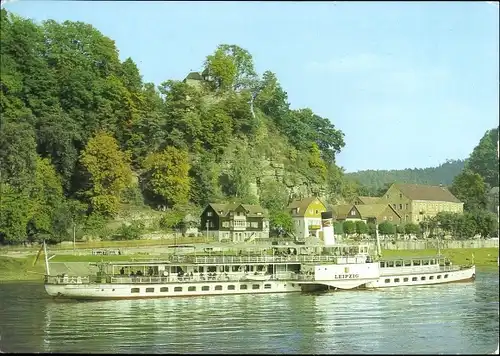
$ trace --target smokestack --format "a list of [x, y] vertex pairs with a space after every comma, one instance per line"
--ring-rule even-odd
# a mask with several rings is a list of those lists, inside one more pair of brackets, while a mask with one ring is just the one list
[[335, 239], [333, 225], [333, 214], [330, 210], [329, 212], [323, 212], [321, 213], [322, 223], [323, 232], [324, 244], [326, 246], [330, 246], [335, 245]]

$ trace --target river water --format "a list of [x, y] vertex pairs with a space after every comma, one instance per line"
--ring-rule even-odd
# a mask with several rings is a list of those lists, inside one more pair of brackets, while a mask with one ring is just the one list
[[83, 302], [67, 302], [55, 301], [46, 296], [42, 284], [0, 283], [0, 350], [5, 352], [152, 353], [364, 353], [397, 353], [490, 354], [497, 348], [499, 328], [498, 306], [499, 296], [499, 271], [486, 272], [478, 271], [476, 282], [416, 287], [401, 287], [376, 291], [348, 291], [324, 294], [291, 294], [194, 297], [163, 299]]

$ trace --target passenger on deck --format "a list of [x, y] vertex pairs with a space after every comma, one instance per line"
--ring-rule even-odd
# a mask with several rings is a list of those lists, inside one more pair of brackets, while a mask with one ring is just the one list
[[137, 276], [142, 276], [143, 275], [142, 271], [138, 270], [136, 273]]
[[151, 266], [148, 271], [148, 275], [151, 276], [153, 275], [153, 269]]
[[124, 271], [125, 273], [124, 268], [123, 266], [120, 270], [120, 275], [124, 275]]

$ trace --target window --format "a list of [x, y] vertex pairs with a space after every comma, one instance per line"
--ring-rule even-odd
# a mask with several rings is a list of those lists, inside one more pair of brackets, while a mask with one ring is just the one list
[[403, 209], [403, 205], [401, 204], [399, 204], [399, 209], [402, 210]]
[[168, 292], [168, 287], [161, 287], [160, 290], [160, 292]]
[[387, 267], [391, 267], [390, 268], [394, 267], [394, 261], [388, 261], [387, 263]]
[[397, 283], [401, 281], [400, 280], [399, 278], [395, 278], [394, 281], [395, 282]]
[[206, 215], [207, 217], [211, 217], [212, 216], [212, 212], [210, 211], [208, 211]]
[[437, 279], [441, 279], [441, 275], [437, 275]]
[[421, 265], [421, 261], [419, 260], [414, 260], [413, 263], [414, 266], [420, 266]]
[[231, 290], [235, 290], [235, 286], [233, 285], [228, 285], [228, 288], [226, 289]]
[[223, 223], [222, 221], [222, 227], [227, 228], [229, 227], [229, 222], [228, 221], [224, 221]]
[[265, 284], [264, 287], [264, 289], [271, 289], [271, 284]]
[[421, 278], [422, 281], [425, 281], [426, 279], [425, 275], [424, 277], [423, 275]]
[[153, 293], [154, 292], [154, 288], [146, 288], [146, 293]]
[[384, 283], [385, 282], [386, 283], [390, 283], [390, 279], [385, 279]]
[[405, 262], [404, 260], [404, 266], [406, 267], [411, 266], [411, 261], [410, 260], [406, 260]]
[[215, 288], [215, 290], [219, 290], [218, 291], [222, 290], [222, 286], [220, 285], [216, 285]]
[[429, 260], [423, 260], [423, 261], [422, 265], [427, 266], [425, 265], [429, 265]]
[[260, 287], [261, 286], [257, 284], [253, 284], [252, 287], [252, 289], [259, 289]]
[[316, 216], [319, 212], [319, 210], [316, 209], [315, 212]]
[[446, 280], [448, 278], [448, 274], [445, 274], [444, 277]]
[[395, 261], [395, 266], [397, 267], [401, 267], [402, 265], [402, 261]]
[[432, 280], [434, 279], [434, 276], [430, 276], [429, 279]]
[[208, 286], [202, 286], [202, 291], [209, 291], [210, 289], [210, 287]]
[[381, 268], [385, 268], [386, 264], [383, 260], [381, 263], [380, 261], [380, 266]]
[[408, 221], [409, 217], [408, 215], [405, 215], [405, 221]]
[[403, 196], [400, 192], [399, 196], [401, 200], [403, 197]]
[[350, 214], [351, 216], [355, 216], [356, 215], [356, 211], [354, 209], [352, 210], [351, 210]]
[[174, 287], [174, 292], [182, 292], [183, 288], [181, 287]]
[[412, 277], [412, 281], [416, 281], [419, 279], [416, 277]]
[[244, 285], [240, 285], [240, 290], [247, 290], [247, 285], [243, 284]]
[[406, 277], [403, 279], [403, 282], [408, 282], [409, 279]]
[[139, 293], [140, 289], [138, 288], [132, 288], [131, 291], [131, 293]]
[[188, 291], [193, 292], [191, 291], [196, 291], [196, 286], [189, 286], [188, 289]]
[[254, 228], [258, 228], [258, 222], [251, 222], [251, 227]]
[[407, 204], [409, 203], [405, 204], [405, 209], [408, 210], [409, 208], [409, 204]]

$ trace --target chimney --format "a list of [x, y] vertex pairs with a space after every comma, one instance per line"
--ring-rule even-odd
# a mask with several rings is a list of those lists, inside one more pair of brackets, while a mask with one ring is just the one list
[[323, 233], [324, 245], [326, 246], [330, 246], [335, 245], [335, 239], [333, 225], [333, 213], [330, 211], [326, 212], [322, 212], [321, 214], [322, 222]]

